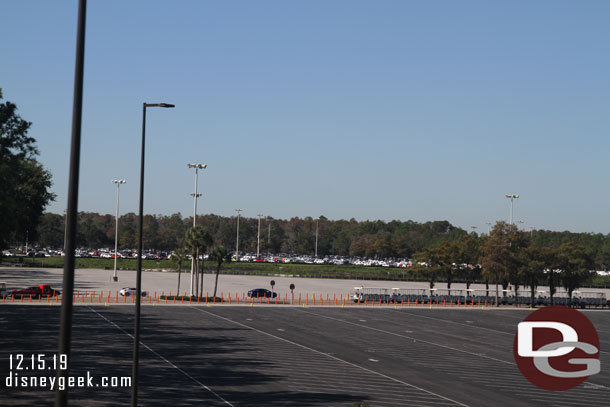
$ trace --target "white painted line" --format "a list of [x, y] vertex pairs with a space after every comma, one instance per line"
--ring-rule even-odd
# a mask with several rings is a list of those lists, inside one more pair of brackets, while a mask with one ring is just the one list
[[348, 324], [354, 325], [359, 327], [376, 331], [399, 337], [413, 340], [415, 342], [419, 341], [420, 342], [448, 349], [453, 351], [467, 354], [483, 358], [492, 360], [506, 364], [514, 365], [514, 363], [483, 355], [475, 353], [462, 350], [445, 345], [439, 344], [432, 342], [407, 336], [392, 332], [364, 325], [359, 324], [349, 321], [343, 320], [336, 318], [301, 310], [298, 311], [306, 313], [313, 315], [323, 318], [334, 320]]
[[[235, 406], [223, 398], [206, 385], [196, 379], [188, 373], [177, 366], [155, 351], [147, 345], [140, 341], [140, 344], [151, 352], [159, 358], [164, 361], [190, 379], [212, 394], [227, 405], [233, 407]], [[88, 308], [92, 311], [105, 320], [128, 336], [133, 339], [133, 335], [129, 333], [123, 329], [115, 323], [104, 316], [89, 306]]]
[[230, 319], [196, 307], [191, 306], [194, 310], [205, 313], [207, 314], [254, 331], [264, 335], [272, 337], [276, 339], [324, 356], [370, 373], [404, 385], [421, 391], [433, 395], [461, 406], [468, 407], [467, 405], [433, 392], [403, 381], [384, 374], [347, 361], [337, 357], [289, 340], [271, 334]]
[[422, 318], [435, 320], [454, 324], [466, 326], [470, 328], [475, 328], [479, 329], [486, 330], [502, 334], [510, 335], [514, 336], [514, 332], [510, 333], [511, 332], [506, 332], [490, 328], [483, 327], [476, 325], [470, 325], [474, 323], [471, 321], [467, 321], [466, 320], [467, 324], [449, 320], [427, 316], [415, 314], [416, 313], [407, 312], [406, 309], [403, 313], [414, 316]]

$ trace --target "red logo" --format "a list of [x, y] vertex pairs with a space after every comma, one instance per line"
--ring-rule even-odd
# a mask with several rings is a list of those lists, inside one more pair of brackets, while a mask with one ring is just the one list
[[599, 373], [600, 369], [599, 354], [600, 347], [597, 333], [594, 326], [584, 314], [571, 308], [562, 306], [553, 306], [540, 309], [530, 314], [523, 322], [519, 323], [517, 332], [514, 339], [513, 351], [516, 363], [522, 374], [533, 384], [545, 390], [559, 391], [571, 389], [584, 382], [589, 376]]

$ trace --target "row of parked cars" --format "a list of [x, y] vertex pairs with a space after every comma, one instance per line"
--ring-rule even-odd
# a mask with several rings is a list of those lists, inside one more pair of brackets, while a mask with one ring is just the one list
[[[496, 290], [474, 289], [415, 289], [368, 287], [354, 287], [355, 291], [352, 297], [353, 302], [363, 303], [367, 302], [400, 303], [441, 303], [450, 304], [479, 302], [491, 305], [496, 305]], [[572, 306], [584, 308], [589, 307], [610, 307], [610, 301], [604, 292], [586, 291], [574, 291], [571, 302]], [[515, 296], [512, 290], [501, 290], [498, 294], [498, 304], [502, 305], [531, 304], [531, 293], [525, 292], [521, 295]], [[535, 305], [552, 305], [550, 296], [546, 291], [538, 290], [535, 296]], [[569, 305], [570, 300], [567, 292], [559, 291], [553, 295], [553, 305]]]
[[310, 255], [299, 255], [283, 253], [277, 254], [265, 254], [261, 255], [257, 258], [256, 254], [252, 253], [240, 253], [239, 257], [234, 254], [233, 260], [243, 262], [260, 262], [279, 263], [331, 265], [353, 265], [369, 267], [396, 267], [403, 268], [413, 266], [413, 261], [408, 259], [372, 259], [349, 256], [340, 256], [332, 255], [317, 257]]
[[[39, 299], [51, 297], [57, 297], [61, 295], [61, 291], [52, 288], [50, 284], [41, 284], [23, 289], [15, 289], [8, 291], [6, 282], [0, 282], [0, 299], [8, 297], [12, 297], [16, 299]], [[134, 295], [137, 293], [137, 289], [133, 287], [124, 287], [118, 292], [122, 296], [129, 297]], [[145, 291], [141, 291], [141, 296], [145, 297], [149, 294]]]

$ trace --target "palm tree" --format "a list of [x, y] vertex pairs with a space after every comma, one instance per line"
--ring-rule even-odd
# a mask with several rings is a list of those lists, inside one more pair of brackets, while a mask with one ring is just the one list
[[188, 254], [188, 250], [186, 248], [182, 247], [177, 249], [172, 253], [171, 258], [172, 262], [177, 263], [178, 265], [178, 279], [177, 290], [177, 294], [178, 296], [180, 292], [180, 288], [181, 270], [183, 261], [186, 260]]
[[214, 249], [211, 254], [210, 257], [211, 260], [216, 262], [216, 268], [215, 283], [213, 297], [216, 297], [218, 280], [220, 270], [223, 262], [226, 261], [231, 261], [231, 255], [228, 249], [223, 246], [219, 246]]
[[[196, 265], [195, 270], [196, 272], [194, 280], [195, 286], [195, 293], [198, 298], [199, 296], [200, 290], [198, 277], [201, 270], [201, 277], [203, 277], [203, 260], [202, 262], [200, 271], [199, 262], [199, 253], [204, 254], [208, 247], [212, 245], [213, 241], [211, 233], [206, 229], [200, 226], [196, 226], [186, 231], [185, 241], [185, 245], [196, 260]], [[203, 289], [203, 284], [201, 281], [201, 289]]]

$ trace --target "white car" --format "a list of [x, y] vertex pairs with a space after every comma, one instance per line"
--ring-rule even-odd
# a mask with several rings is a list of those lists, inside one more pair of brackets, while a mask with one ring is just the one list
[[[120, 290], [120, 295], [123, 296], [127, 297], [131, 296], [135, 296], [137, 292], [137, 289], [133, 287], [126, 287]], [[147, 296], [147, 292], [145, 291], [141, 291], [141, 297], [145, 297]]]

